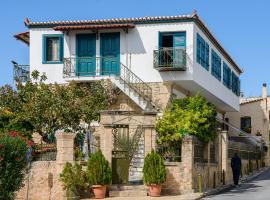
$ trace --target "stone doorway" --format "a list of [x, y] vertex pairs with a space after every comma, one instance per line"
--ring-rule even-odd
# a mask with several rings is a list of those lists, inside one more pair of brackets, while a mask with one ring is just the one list
[[144, 130], [142, 126], [138, 125], [134, 126], [132, 125], [116, 124], [113, 129], [113, 141], [112, 162], [113, 184], [142, 184], [143, 182], [142, 180], [143, 176], [142, 172], [144, 159], [145, 149], [144, 134]]

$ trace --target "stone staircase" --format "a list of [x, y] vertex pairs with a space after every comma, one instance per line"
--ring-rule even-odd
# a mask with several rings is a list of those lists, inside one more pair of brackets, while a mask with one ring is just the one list
[[136, 153], [131, 162], [131, 166], [129, 172], [129, 182], [135, 184], [142, 184], [143, 182], [143, 172], [144, 156], [145, 151], [144, 150], [144, 136], [142, 133], [138, 144], [138, 149]]
[[156, 107], [152, 100], [152, 89], [148, 84], [143, 81], [134, 73], [131, 70], [121, 63], [120, 71], [120, 75], [112, 76], [111, 79], [112, 83], [116, 86], [135, 102], [142, 110], [147, 111], [155, 111]]
[[147, 196], [147, 186], [143, 185], [111, 185], [109, 189], [109, 196], [112, 197], [142, 197]]

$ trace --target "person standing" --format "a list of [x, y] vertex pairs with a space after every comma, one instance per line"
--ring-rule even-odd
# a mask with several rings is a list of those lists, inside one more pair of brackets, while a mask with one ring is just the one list
[[231, 160], [231, 166], [233, 174], [234, 185], [238, 186], [240, 174], [241, 174], [241, 159], [236, 152], [234, 156]]

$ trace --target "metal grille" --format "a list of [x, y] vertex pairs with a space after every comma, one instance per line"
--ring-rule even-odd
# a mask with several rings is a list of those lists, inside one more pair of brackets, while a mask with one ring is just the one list
[[155, 68], [159, 70], [165, 70], [163, 71], [170, 70], [178, 70], [182, 71], [186, 70], [186, 60], [187, 58], [186, 49], [172, 48], [162, 48], [158, 50], [154, 50], [154, 68]]
[[182, 150], [181, 146], [182, 146], [181, 142], [171, 142], [173, 143], [169, 143], [160, 145], [158, 143], [157, 148], [157, 150], [160, 155], [168, 162], [181, 162], [181, 150]]
[[211, 144], [210, 147], [210, 162], [212, 163], [216, 163], [216, 149], [214, 144]]
[[[122, 80], [124, 84], [126, 84], [134, 90], [143, 98], [146, 100], [151, 101], [152, 99], [152, 89], [148, 84], [143, 81], [134, 73], [128, 68], [124, 65], [118, 61], [114, 61], [115, 58], [111, 58], [107, 57], [103, 58], [97, 57], [72, 57], [70, 58], [64, 58], [64, 67], [63, 72], [64, 78], [81, 77], [88, 77], [109, 76], [113, 76], [118, 77]], [[102, 63], [106, 63], [107, 62], [115, 62], [116, 65], [119, 65], [120, 69], [118, 72], [115, 68], [113, 69], [106, 68], [106, 70], [102, 69], [101, 71], [101, 67]], [[82, 63], [85, 64], [84, 70], [79, 70], [78, 65], [78, 63]]]
[[12, 60], [13, 66], [13, 77], [14, 81], [19, 82], [25, 83], [26, 82], [30, 80], [30, 69], [29, 65], [20, 65], [17, 63], [13, 61]]
[[196, 140], [194, 144], [194, 162], [202, 163], [206, 163], [207, 161], [204, 157], [204, 143], [203, 143], [198, 140]]
[[41, 144], [34, 147], [33, 156], [33, 161], [54, 161], [56, 160], [57, 150], [56, 144]]

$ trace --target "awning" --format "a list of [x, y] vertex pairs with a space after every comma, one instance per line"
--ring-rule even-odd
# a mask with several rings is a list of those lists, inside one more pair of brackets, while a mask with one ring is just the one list
[[27, 44], [28, 46], [29, 44], [29, 32], [23, 32], [15, 35], [14, 36], [16, 39], [21, 41]]
[[115, 28], [128, 29], [136, 27], [134, 26], [136, 25], [132, 24], [128, 23], [130, 24], [108, 24], [90, 25], [77, 25], [57, 26], [52, 28], [55, 30], [60, 31], [77, 30], [91, 30], [108, 29], [117, 29]]

